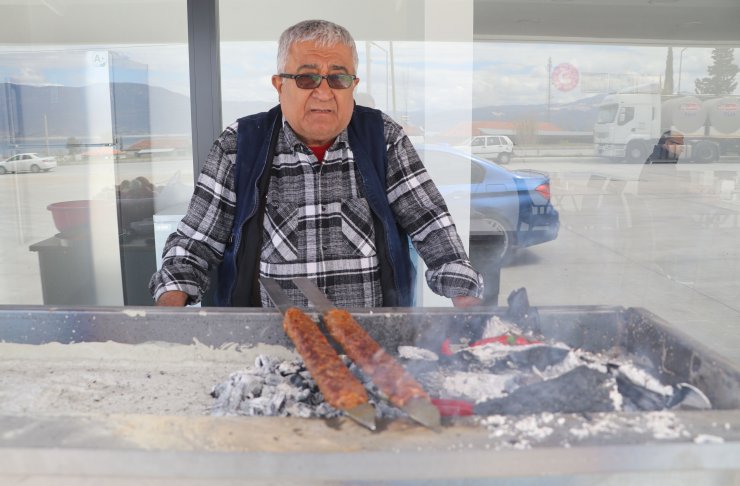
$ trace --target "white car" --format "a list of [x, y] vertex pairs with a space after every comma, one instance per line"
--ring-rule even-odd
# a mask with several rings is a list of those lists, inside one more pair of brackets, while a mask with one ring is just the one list
[[513, 155], [513, 142], [509, 137], [504, 135], [500, 136], [496, 135], [482, 135], [475, 136], [455, 148], [487, 159], [495, 160], [500, 163], [504, 164], [508, 163]]
[[57, 162], [55, 157], [47, 156], [42, 156], [36, 153], [21, 153], [0, 162], [0, 175], [8, 173], [29, 172], [37, 173], [42, 171], [47, 172], [56, 167], [57, 167]]

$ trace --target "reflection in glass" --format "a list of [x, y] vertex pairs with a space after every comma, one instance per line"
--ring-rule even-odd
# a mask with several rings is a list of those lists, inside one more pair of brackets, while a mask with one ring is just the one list
[[192, 190], [192, 168], [186, 46], [98, 46], [92, 49], [81, 46], [27, 46], [0, 47], [0, 154], [3, 158], [30, 151], [56, 160], [56, 167], [39, 174], [18, 174], [0, 178], [7, 210], [3, 215], [3, 253], [11, 259], [0, 263], [0, 272], [7, 276], [3, 280], [2, 303], [65, 305], [150, 305], [147, 283], [155, 268], [154, 212], [186, 203]]

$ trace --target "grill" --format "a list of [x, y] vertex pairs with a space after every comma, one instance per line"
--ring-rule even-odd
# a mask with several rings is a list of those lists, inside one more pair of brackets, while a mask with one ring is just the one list
[[[73, 408], [53, 414], [20, 413], [12, 407], [12, 391], [0, 386], [0, 448], [0, 475], [60, 474], [82, 477], [208, 477], [214, 481], [238, 478], [301, 480], [409, 480], [554, 475], [700, 471], [704, 479], [715, 479], [740, 471], [740, 368], [697, 342], [673, 330], [670, 325], [645, 309], [595, 306], [538, 307], [539, 319], [522, 319], [519, 327], [586, 351], [630, 358], [652, 370], [664, 384], [688, 383], [702, 390], [712, 403], [713, 410], [639, 413], [613, 412], [452, 418], [438, 433], [404, 420], [387, 421], [374, 433], [344, 419], [315, 420], [271, 417], [211, 417], [205, 409], [195, 413], [144, 413], [132, 402], [130, 408], [83, 413]], [[211, 349], [214, 353], [257, 344], [293, 348], [281, 327], [282, 318], [276, 311], [253, 309], [78, 308], [63, 309], [2, 307], [0, 311], [0, 342], [27, 345], [30, 351], [49, 343], [109, 342], [140, 346], [155, 342]], [[435, 348], [445, 337], [473, 335], [493, 315], [506, 316], [506, 308], [460, 312], [454, 309], [364, 309], [352, 313], [380, 345], [390, 352], [407, 345]], [[155, 398], [168, 401], [176, 411], [180, 397], [176, 393]], [[117, 357], [100, 356], [99, 365], [115, 366]], [[204, 376], [204, 394], [217, 383]], [[186, 366], [177, 362], [167, 365], [176, 368]], [[54, 375], [64, 375], [66, 369], [57, 369]], [[244, 365], [252, 364], [244, 353]]]

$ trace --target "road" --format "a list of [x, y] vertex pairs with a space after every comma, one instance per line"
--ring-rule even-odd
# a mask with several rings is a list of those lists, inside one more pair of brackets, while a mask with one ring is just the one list
[[[688, 334], [701, 340], [740, 363], [740, 176], [740, 157], [724, 157], [720, 162], [706, 165], [692, 164], [664, 167], [610, 163], [596, 158], [517, 157], [507, 167], [511, 169], [532, 169], [547, 172], [551, 176], [553, 202], [561, 215], [561, 229], [557, 240], [520, 251], [501, 273], [500, 304], [505, 305], [509, 292], [524, 286], [533, 305], [616, 305], [644, 307]], [[0, 176], [0, 200], [6, 211], [0, 212], [2, 256], [0, 260], [0, 304], [42, 304], [38, 257], [27, 247], [56, 233], [47, 205], [59, 201], [90, 198], [113, 191], [116, 183], [143, 175], [158, 186], [176, 187], [178, 195], [191, 190], [192, 171], [189, 160], [148, 163], [132, 162], [120, 163], [113, 174], [110, 164], [61, 166], [50, 173]]]

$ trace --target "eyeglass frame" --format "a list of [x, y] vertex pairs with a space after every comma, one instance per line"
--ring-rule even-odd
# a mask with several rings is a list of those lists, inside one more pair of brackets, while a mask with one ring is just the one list
[[[356, 75], [344, 73], [338, 73], [323, 75], [311, 73], [292, 74], [286, 73], [280, 73], [276, 76], [283, 78], [292, 79], [296, 82], [296, 86], [300, 89], [304, 89], [309, 90], [318, 88], [321, 84], [322, 80], [326, 79], [328, 86], [332, 89], [349, 89], [353, 87], [353, 82], [359, 78]], [[314, 87], [301, 87], [298, 82], [298, 78], [307, 79], [311, 79], [316, 83], [316, 78], [320, 78], [318, 82]], [[348, 77], [352, 79], [348, 86], [337, 86], [339, 87], [332, 86], [332, 79], [338, 81], [340, 77]]]

